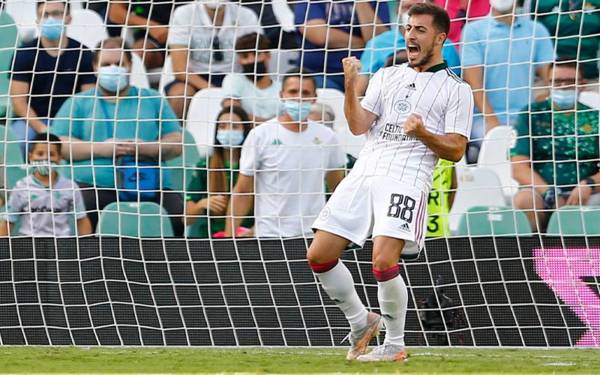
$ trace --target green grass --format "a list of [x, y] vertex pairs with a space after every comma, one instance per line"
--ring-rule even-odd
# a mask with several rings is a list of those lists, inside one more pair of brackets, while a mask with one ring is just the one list
[[292, 348], [202, 349], [168, 349], [90, 348], [5, 347], [0, 349], [0, 373], [142, 373], [146, 374], [155, 373], [287, 373], [291, 374], [310, 373], [395, 373], [446, 374], [600, 374], [600, 351], [592, 350], [469, 349], [410, 349], [410, 361], [405, 364], [388, 363], [378, 364], [349, 363], [344, 359], [345, 349]]

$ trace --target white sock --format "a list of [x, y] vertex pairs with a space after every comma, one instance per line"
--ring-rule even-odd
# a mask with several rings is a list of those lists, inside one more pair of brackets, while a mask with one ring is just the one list
[[333, 300], [342, 311], [349, 322], [352, 330], [356, 330], [364, 327], [367, 323], [367, 316], [368, 312], [359, 297], [354, 287], [354, 281], [350, 272], [340, 260], [335, 267], [328, 271], [321, 273], [315, 273], [329, 297]]
[[386, 329], [386, 333], [384, 343], [404, 346], [404, 331], [405, 321], [408, 303], [408, 291], [402, 276], [399, 275], [390, 280], [378, 283], [378, 298], [382, 315]]

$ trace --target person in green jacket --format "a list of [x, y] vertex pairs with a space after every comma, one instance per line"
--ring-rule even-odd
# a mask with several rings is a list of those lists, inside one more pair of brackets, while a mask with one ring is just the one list
[[[225, 223], [224, 218], [227, 208], [232, 188], [235, 184], [238, 176], [241, 147], [247, 135], [252, 128], [252, 124], [247, 113], [239, 106], [224, 107], [218, 115], [215, 130], [215, 145], [213, 154], [206, 159], [201, 159], [197, 164], [190, 182], [187, 188], [186, 199], [185, 225], [193, 225], [188, 232], [188, 236], [205, 238], [214, 237], [220, 237], [219, 232], [223, 232]], [[253, 224], [250, 218], [243, 223], [241, 231], [246, 232]]]

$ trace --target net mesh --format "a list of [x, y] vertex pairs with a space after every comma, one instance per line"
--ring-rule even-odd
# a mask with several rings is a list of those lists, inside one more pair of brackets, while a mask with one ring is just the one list
[[[0, 152], [2, 212], [0, 258], [0, 344], [105, 345], [338, 345], [349, 330], [346, 320], [316, 281], [304, 260], [314, 218], [337, 183], [353, 166], [367, 137], [351, 135], [344, 113], [344, 82], [340, 59], [353, 55], [362, 63], [358, 89], [363, 96], [369, 78], [382, 67], [401, 64], [408, 58], [403, 35], [407, 9], [416, 2], [288, 1], [71, 1], [68, 8], [60, 1], [7, 0], [0, 14]], [[574, 185], [599, 183], [598, 66], [600, 11], [595, 1], [517, 1], [515, 24], [509, 28], [485, 1], [435, 1], [449, 11], [452, 21], [443, 54], [450, 69], [472, 85], [476, 101], [473, 136], [464, 161], [435, 170], [426, 246], [417, 261], [402, 264], [410, 295], [407, 330], [407, 345], [542, 346], [599, 346], [598, 283], [600, 197]], [[309, 118], [324, 125], [305, 142], [289, 145], [290, 132], [281, 126], [259, 138], [259, 129], [278, 124], [267, 121], [285, 112], [309, 110], [286, 103], [301, 93], [282, 94], [283, 79], [300, 75], [300, 88], [311, 77], [317, 87]], [[360, 297], [369, 309], [378, 310], [376, 284], [371, 273], [371, 242], [362, 249], [348, 250], [343, 258], [353, 275]], [[529, 222], [534, 205], [515, 199], [536, 177], [511, 165], [511, 156], [522, 155], [530, 152], [552, 192], [538, 188], [544, 214]], [[577, 84], [577, 112], [561, 109], [556, 87]], [[578, 81], [549, 69], [554, 61], [573, 62]], [[224, 239], [228, 214], [236, 216], [236, 240]], [[270, 156], [292, 158], [291, 164], [260, 164]], [[61, 138], [36, 140], [35, 135], [47, 131]], [[50, 180], [45, 179], [44, 168], [59, 173]], [[495, 116], [483, 116], [484, 108], [495, 110]], [[529, 168], [529, 154], [518, 163]], [[281, 208], [296, 203], [300, 209]]]

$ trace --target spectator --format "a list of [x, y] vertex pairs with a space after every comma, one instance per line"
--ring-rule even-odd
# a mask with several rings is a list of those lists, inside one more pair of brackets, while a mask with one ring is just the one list
[[174, 111], [180, 118], [184, 118], [187, 101], [196, 92], [208, 87], [221, 87], [225, 74], [235, 72], [233, 56], [236, 38], [246, 34], [253, 33], [261, 34], [261, 29], [257, 18], [252, 10], [224, 0], [202, 0], [177, 8], [171, 21], [171, 29], [169, 34], [168, 43], [171, 53], [175, 81], [164, 87]]
[[473, 89], [476, 113], [475, 113], [471, 136], [472, 142], [467, 154], [468, 162], [475, 162], [482, 139], [486, 132], [499, 125], [513, 125], [524, 103], [530, 103], [534, 81], [534, 69], [543, 85], [546, 85], [549, 65], [554, 59], [552, 43], [548, 33], [544, 26], [524, 16], [514, 14], [515, 0], [491, 0], [492, 11], [488, 17], [467, 24], [463, 30], [462, 62], [463, 66], [463, 76]]
[[[408, 11], [412, 5], [422, 2], [422, 0], [404, 0], [399, 2], [398, 11], [398, 19], [401, 23], [397, 24], [390, 30], [382, 33], [367, 42], [365, 49], [361, 57], [361, 78], [359, 82], [359, 91], [361, 95], [365, 93], [370, 76], [388, 64], [389, 58], [394, 56], [397, 51], [406, 49], [406, 43], [403, 34], [403, 25], [408, 22]], [[443, 57], [447, 64], [456, 74], [460, 76], [460, 60], [456, 49], [447, 38], [442, 49]], [[391, 63], [393, 66], [402, 62], [396, 61]]]
[[282, 86], [278, 80], [273, 80], [268, 73], [268, 64], [271, 58], [271, 54], [268, 50], [269, 42], [265, 36], [253, 32], [237, 39], [235, 47], [238, 61], [244, 73], [230, 73], [224, 78], [222, 87], [226, 98], [222, 106], [241, 105], [244, 110], [253, 117], [253, 121], [258, 124], [262, 123], [276, 116], [279, 110], [279, 94]]
[[285, 49], [296, 48], [295, 32], [284, 31], [281, 26], [274, 12], [271, 0], [239, 0], [241, 5], [250, 9], [252, 9], [258, 18], [265, 34], [270, 42], [270, 45], [280, 49]]
[[553, 85], [550, 98], [531, 104], [531, 112], [521, 114], [516, 128], [518, 139], [512, 151], [513, 176], [523, 188], [514, 196], [514, 207], [525, 210], [533, 229], [543, 231], [550, 215], [548, 211], [564, 205], [600, 205], [600, 175], [598, 162], [600, 155], [598, 111], [578, 102], [578, 88], [584, 81], [576, 63], [559, 61], [554, 66], [552, 71]]
[[450, 236], [449, 217], [450, 211], [452, 207], [456, 191], [457, 185], [456, 170], [455, 172], [454, 163], [440, 158], [433, 174], [432, 185], [428, 200], [428, 213], [427, 238], [442, 237]]
[[[87, 235], [92, 233], [92, 226], [86, 214], [83, 199], [77, 183], [57, 173], [56, 168], [62, 161], [60, 139], [53, 134], [39, 133], [32, 141], [29, 151], [28, 160], [32, 174], [18, 181], [10, 195], [7, 206], [7, 213], [0, 223], [0, 236], [8, 236], [18, 225], [18, 236], [61, 237], [80, 235]], [[77, 231], [73, 232], [70, 223], [72, 217], [76, 218]]]
[[[108, 38], [101, 43], [94, 56], [94, 67], [98, 76], [98, 88], [78, 94], [65, 102], [52, 123], [53, 132], [59, 136], [64, 143], [63, 156], [73, 163], [73, 176], [83, 189], [83, 198], [94, 228], [98, 219], [97, 212], [116, 200], [123, 181], [117, 182], [116, 164], [136, 164], [136, 161], [149, 160], [145, 165], [152, 164], [159, 166], [161, 162], [179, 156], [181, 152], [182, 137], [179, 122], [169, 105], [156, 91], [134, 87], [129, 85], [129, 74], [131, 70], [131, 53], [120, 38]], [[140, 195], [163, 205], [171, 218], [176, 236], [183, 234], [183, 199], [178, 193], [168, 191], [170, 176], [169, 170], [162, 170], [162, 186], [153, 168], [145, 168], [144, 172], [150, 182], [155, 177], [157, 186], [149, 186], [146, 193]]]
[[298, 62], [302, 68], [310, 70], [314, 75], [318, 88], [325, 87], [344, 91], [342, 59], [350, 55], [360, 58], [361, 51], [369, 40], [390, 29], [385, 24], [389, 24], [388, 2], [364, 1], [359, 2], [343, 0], [335, 1], [307, 0], [294, 4], [295, 22], [298, 28], [299, 44], [302, 50]]
[[229, 237], [240, 225], [241, 220], [251, 209], [254, 200], [255, 226], [256, 237], [291, 237], [311, 233], [311, 225], [325, 203], [324, 184], [325, 178], [332, 192], [344, 176], [345, 157], [334, 132], [323, 125], [307, 120], [311, 106], [316, 97], [316, 83], [312, 77], [305, 77], [306, 72], [292, 71], [283, 79], [281, 96], [284, 112], [279, 116], [251, 130], [242, 148], [240, 163], [240, 173], [227, 211], [226, 226], [226, 233]]
[[335, 112], [331, 106], [327, 104], [315, 102], [311, 107], [311, 110], [309, 114], [308, 119], [309, 120], [320, 123], [328, 127], [334, 131]]
[[177, 7], [188, 0], [109, 0], [108, 19], [112, 24], [118, 25], [122, 25], [134, 28], [133, 38], [134, 37], [133, 49], [142, 58], [147, 69], [153, 69], [162, 67], [165, 59], [167, 37], [169, 28], [170, 20], [173, 9]]
[[531, 0], [531, 12], [535, 14], [536, 19], [545, 26], [553, 37], [556, 45], [556, 52], [558, 56], [568, 56], [576, 53], [584, 74], [584, 78], [598, 80], [597, 56], [596, 52], [600, 43], [600, 1], [596, 0], [578, 1], [544, 0]]
[[490, 2], [487, 0], [435, 0], [434, 3], [443, 8], [446, 9], [451, 19], [450, 32], [449, 30], [448, 38], [454, 43], [460, 43], [461, 33], [466, 21], [485, 16], [489, 14], [490, 8]]
[[71, 19], [68, 2], [64, 1], [37, 1], [37, 16], [40, 27], [40, 38], [24, 43], [15, 54], [10, 85], [12, 108], [17, 118], [12, 122], [11, 127], [17, 138], [23, 141], [22, 148], [25, 157], [26, 151], [26, 141], [35, 138], [36, 134], [45, 133], [50, 119], [54, 117], [65, 100], [76, 93], [94, 88], [95, 80], [92, 64], [92, 53], [78, 42], [67, 37], [65, 30]]
[[[240, 106], [224, 107], [217, 117], [217, 123], [215, 137], [215, 148], [213, 153], [209, 158], [207, 163], [203, 157], [198, 163], [187, 189], [186, 202], [186, 225], [190, 225], [195, 223], [193, 236], [207, 238], [217, 233], [222, 234], [225, 227], [224, 217], [226, 212], [229, 199], [229, 194], [236, 182], [238, 177], [240, 153], [242, 144], [251, 129], [249, 116]], [[245, 220], [241, 228], [251, 228], [253, 224], [252, 220]]]

